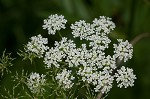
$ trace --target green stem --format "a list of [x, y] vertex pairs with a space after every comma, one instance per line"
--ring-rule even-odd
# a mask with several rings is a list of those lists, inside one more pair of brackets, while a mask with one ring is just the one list
[[75, 95], [78, 85], [77, 86], [76, 84], [75, 89], [73, 93], [72, 99], [73, 99], [73, 98]]
[[89, 99], [93, 98], [92, 97], [90, 90], [90, 87], [87, 83], [86, 85], [89, 97]]
[[59, 35], [62, 39], [62, 36], [59, 30], [58, 32]]
[[36, 72], [37, 72], [37, 69], [34, 58], [33, 61], [33, 65]]

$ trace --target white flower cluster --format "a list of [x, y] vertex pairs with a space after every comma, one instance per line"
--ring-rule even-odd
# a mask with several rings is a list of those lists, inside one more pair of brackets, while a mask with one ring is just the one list
[[58, 42], [56, 41], [54, 45], [56, 46], [54, 47], [53, 47], [50, 49], [49, 49], [48, 53], [47, 51], [44, 58], [44, 62], [47, 66], [45, 67], [50, 68], [51, 66], [52, 65], [53, 65], [58, 68], [60, 65], [59, 63], [62, 62], [63, 59], [67, 57], [65, 56], [70, 53], [70, 51], [76, 47], [76, 46], [73, 42], [72, 40], [67, 40], [66, 36], [65, 38], [64, 36], [60, 42]]
[[94, 19], [92, 24], [88, 23], [87, 23], [83, 20], [78, 21], [80, 22], [74, 22], [76, 23], [71, 25], [72, 33], [74, 37], [79, 37], [81, 41], [83, 39], [89, 40], [91, 41], [89, 45], [91, 47], [95, 49], [104, 50], [106, 49], [104, 48], [108, 48], [108, 44], [112, 41], [107, 37], [107, 33], [108, 35], [112, 29], [113, 30], [115, 28], [115, 24], [110, 20], [112, 19], [107, 17], [101, 16], [100, 15], [99, 19], [96, 18]]
[[54, 35], [56, 32], [56, 30], [58, 30], [62, 29], [60, 28], [65, 29], [65, 25], [67, 21], [68, 20], [64, 19], [64, 16], [55, 14], [56, 15], [50, 15], [47, 20], [46, 18], [44, 21], [43, 29], [47, 29], [48, 30], [48, 34], [50, 34]]
[[136, 77], [133, 73], [133, 69], [127, 68], [126, 69], [123, 65], [121, 68], [122, 69], [117, 70], [117, 73], [115, 73], [115, 77], [117, 77], [116, 82], [117, 80], [118, 86], [118, 87], [122, 88], [124, 86], [126, 88], [129, 86], [134, 86], [134, 81], [136, 78]]
[[[117, 59], [124, 60], [125, 63], [127, 60], [132, 58], [133, 51], [133, 47], [127, 40], [125, 41], [121, 40], [123, 39], [118, 39], [118, 44], [114, 44], [114, 55], [108, 55], [104, 49], [109, 48], [109, 45], [111, 41], [108, 36], [115, 27], [115, 25], [111, 20], [111, 18], [100, 16], [99, 18], [95, 18], [92, 23], [87, 23], [83, 20], [78, 21], [73, 24], [71, 24], [72, 33], [74, 38], [79, 37], [81, 41], [82, 40], [87, 40], [87, 42], [85, 43], [81, 43], [81, 46], [77, 47], [73, 40], [70, 40], [65, 37], [64, 37], [59, 41], [55, 41], [54, 46], [49, 49], [47, 46], [44, 45], [48, 43], [48, 42], [47, 38], [42, 38], [42, 36], [40, 35], [31, 38], [31, 42], [27, 43], [28, 50], [35, 53], [41, 57], [45, 51], [44, 61], [43, 61], [46, 66], [46, 68], [52, 68], [50, 67], [56, 68], [61, 70], [63, 71], [56, 74], [58, 75], [54, 78], [58, 81], [59, 85], [65, 89], [69, 89], [73, 87], [74, 84], [73, 81], [77, 75], [77, 81], [80, 77], [83, 82], [94, 86], [94, 91], [96, 92], [100, 92], [105, 93], [109, 92], [112, 87], [113, 81], [116, 79], [117, 82], [119, 87], [125, 86], [125, 88], [129, 86], [133, 86], [134, 84], [134, 79], [136, 79], [135, 75], [133, 74], [133, 70], [128, 68], [123, 67], [122, 66], [120, 70], [118, 70], [116, 61]], [[65, 29], [65, 25], [67, 21], [62, 15], [59, 16], [57, 14], [49, 16], [49, 18], [44, 20], [44, 22], [43, 29], [47, 29], [48, 30], [48, 34], [52, 34], [53, 36], [56, 32], [56, 30]], [[40, 83], [44, 84], [45, 80], [43, 75], [40, 76], [39, 74], [33, 73], [28, 80], [28, 85], [31, 90], [33, 90], [33, 93], [36, 93], [36, 89], [39, 84]], [[74, 70], [73, 75], [71, 70]], [[38, 81], [41, 80], [42, 82]], [[47, 51], [48, 48], [49, 50]]]
[[48, 39], [47, 38], [43, 38], [39, 33], [39, 35], [31, 37], [31, 41], [27, 43], [26, 48], [25, 52], [26, 51], [27, 52], [31, 52], [36, 54], [39, 58], [43, 57], [44, 52], [48, 49], [49, 49], [49, 47], [45, 45], [48, 44]]
[[93, 21], [93, 24], [95, 28], [96, 34], [108, 34], [112, 31], [110, 30], [114, 30], [115, 26], [115, 25], [111, 20], [111, 18], [103, 16], [100, 16], [98, 20], [96, 17]]
[[133, 46], [130, 44], [128, 44], [130, 43], [126, 40], [124, 43], [122, 39], [118, 39], [119, 44], [117, 45], [118, 44], [114, 44], [114, 48], [115, 48], [114, 52], [115, 54], [114, 55], [117, 59], [117, 57], [121, 60], [123, 60], [123, 58], [125, 63], [127, 60], [132, 58], [133, 50]]
[[101, 62], [104, 67], [103, 71], [104, 70], [108, 70], [111, 74], [113, 70], [116, 69], [116, 62], [115, 58], [110, 56], [109, 54], [108, 56], [104, 58]]
[[112, 87], [112, 82], [113, 84], [114, 77], [110, 75], [112, 74], [108, 73], [110, 72], [106, 70], [101, 72], [102, 71], [96, 71], [91, 67], [84, 67], [84, 69], [79, 68], [78, 75], [80, 75], [82, 77], [82, 81], [85, 82], [86, 82], [95, 86], [94, 90], [96, 91], [94, 92], [98, 92], [102, 91], [100, 92], [105, 93], [109, 92]]
[[80, 37], [81, 41], [83, 39], [89, 40], [93, 40], [94, 42], [95, 38], [95, 37], [105, 35], [111, 33], [109, 32], [115, 28], [115, 24], [110, 20], [112, 19], [104, 16], [100, 16], [98, 20], [97, 18], [94, 19], [92, 24], [88, 23], [87, 23], [83, 20], [78, 21], [80, 22], [75, 22], [75, 24], [71, 24], [71, 29], [73, 30], [72, 33], [74, 37]]
[[89, 46], [93, 48], [94, 49], [102, 50], [103, 52], [107, 47], [108, 49], [108, 45], [111, 41], [108, 37], [104, 35], [105, 36], [99, 36], [95, 35], [90, 38], [94, 39], [90, 42]]
[[83, 39], [89, 39], [88, 36], [92, 35], [94, 32], [94, 27], [89, 23], [87, 23], [83, 20], [78, 21], [80, 22], [75, 22], [75, 24], [71, 24], [71, 27], [69, 27], [73, 30], [72, 33], [74, 37], [80, 37], [81, 41]]
[[46, 90], [42, 87], [46, 85], [46, 82], [45, 75], [41, 74], [43, 75], [41, 75], [37, 73], [31, 73], [28, 79], [27, 80], [27, 85], [29, 89], [30, 89], [33, 94], [40, 94], [44, 91]]
[[74, 83], [72, 81], [76, 78], [72, 76], [71, 77], [71, 72], [73, 71], [65, 69], [60, 73], [58, 73], [56, 77], [55, 76], [56, 80], [58, 80], [60, 86], [63, 86], [64, 89], [68, 89], [72, 87]]
[[105, 93], [109, 92], [112, 87], [113, 81], [114, 81], [114, 77], [109, 73], [107, 72], [109, 71], [102, 71], [102, 73], [101, 71], [98, 79], [98, 83], [94, 89], [95, 89], [95, 92], [100, 92]]
[[[57, 68], [63, 68], [62, 72], [57, 74], [56, 78], [61, 86], [65, 89], [71, 88], [73, 85], [72, 80], [75, 79], [72, 75], [71, 77], [71, 71], [66, 69], [67, 68], [77, 69], [77, 74], [82, 81], [86, 83], [91, 84], [95, 86], [95, 89], [94, 87], [95, 92], [100, 92], [105, 93], [109, 92], [112, 87], [112, 84], [115, 78], [119, 84], [118, 86], [122, 87], [123, 86], [127, 87], [128, 85], [132, 86], [135, 78], [133, 77], [133, 73], [128, 73], [129, 69], [125, 70], [124, 72], [120, 72], [120, 71], [116, 74], [114, 76], [113, 72], [116, 71], [117, 67], [117, 63], [116, 62], [117, 58], [126, 62], [127, 60], [132, 58], [133, 48], [131, 44], [126, 40], [124, 43], [122, 39], [118, 39], [119, 44], [114, 44], [115, 51], [113, 56], [109, 55], [106, 56], [105, 51], [105, 49], [109, 47], [108, 44], [112, 41], [108, 38], [108, 34], [115, 28], [115, 24], [112, 22], [110, 18], [102, 16], [100, 16], [99, 19], [95, 18], [92, 24], [88, 23], [87, 23], [83, 20], [78, 21], [73, 24], [71, 24], [72, 33], [74, 38], [79, 37], [81, 41], [82, 40], [84, 39], [88, 41], [90, 43], [85, 44], [81, 44], [81, 46], [77, 47], [75, 43], [71, 40], [68, 40], [65, 36], [64, 38], [63, 36], [61, 41], [55, 41], [55, 46], [50, 48], [46, 53], [44, 59], [44, 64], [45, 62], [47, 68], [51, 68], [53, 66]], [[53, 15], [56, 17], [54, 18], [50, 18], [51, 21], [49, 23], [52, 21], [55, 22], [50, 24], [53, 24], [58, 27], [61, 25], [57, 24], [56, 19], [59, 19], [59, 16]], [[130, 76], [128, 75], [130, 79], [128, 80], [127, 81], [125, 77], [123, 77], [126, 71], [127, 74], [131, 74]], [[51, 25], [43, 25], [47, 27]], [[60, 23], [64, 23], [61, 20]], [[49, 21], [44, 21], [47, 22]]]

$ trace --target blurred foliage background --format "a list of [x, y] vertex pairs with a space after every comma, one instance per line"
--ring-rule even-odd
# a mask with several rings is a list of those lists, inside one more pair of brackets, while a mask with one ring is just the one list
[[[18, 56], [16, 52], [20, 49], [23, 49], [23, 44], [26, 44], [29, 40], [30, 37], [36, 35], [40, 33], [45, 36], [48, 36], [45, 30], [42, 29], [43, 19], [47, 18], [51, 14], [60, 14], [64, 15], [66, 19], [69, 19], [67, 24], [68, 30], [61, 31], [63, 36], [72, 37], [71, 32], [69, 28], [70, 24], [81, 19], [85, 20], [90, 23], [93, 19], [104, 15], [112, 18], [113, 22], [116, 24], [116, 28], [110, 36], [113, 39], [122, 38], [131, 41], [138, 35], [146, 33], [150, 33], [150, 0], [0, 0], [0, 56], [6, 48], [6, 52], [11, 52], [13, 57], [19, 58], [14, 61], [14, 65], [10, 69], [12, 72], [19, 71], [23, 68], [29, 71], [35, 71], [33, 67], [29, 65], [31, 65], [29, 61], [23, 62]], [[117, 88], [116, 86], [113, 87], [108, 96], [107, 99], [148, 99], [150, 96], [150, 37], [145, 37], [134, 45], [134, 54], [132, 59], [125, 64], [127, 66], [134, 69], [134, 73], [137, 75], [137, 79], [135, 82], [135, 86], [130, 88], [124, 89]], [[12, 74], [6, 74], [1, 78], [0, 85], [5, 86], [11, 89], [11, 82], [8, 81]], [[50, 46], [52, 46], [54, 41], [60, 39], [56, 36], [49, 36], [50, 40]], [[45, 68], [41, 66], [41, 62], [37, 60], [38, 65], [37, 66], [37, 72], [41, 72]], [[4, 92], [0, 88], [0, 93]]]

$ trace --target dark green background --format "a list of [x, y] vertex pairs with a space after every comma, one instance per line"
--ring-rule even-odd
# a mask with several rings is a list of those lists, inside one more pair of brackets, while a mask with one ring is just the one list
[[[150, 33], [150, 0], [0, 0], [0, 54], [1, 56], [4, 49], [8, 52], [12, 52], [12, 57], [18, 57], [16, 53], [18, 49], [22, 49], [23, 45], [27, 43], [30, 37], [36, 35], [40, 33], [45, 36], [47, 31], [42, 29], [43, 19], [47, 18], [51, 14], [63, 14], [68, 21], [67, 25], [68, 31], [61, 31], [63, 36], [73, 37], [72, 36], [69, 28], [70, 24], [81, 19], [87, 20], [87, 22], [91, 22], [95, 18], [101, 16], [106, 16], [111, 17], [116, 26], [115, 30], [112, 32], [114, 33], [109, 36], [114, 39], [120, 38], [127, 39], [130, 41], [140, 34], [145, 33]], [[134, 69], [134, 73], [137, 75], [137, 79], [135, 82], [135, 86], [125, 89], [121, 89], [114, 86], [108, 95], [107, 99], [149, 99], [150, 95], [150, 37], [146, 37], [134, 45], [134, 54], [132, 59], [126, 63], [126, 67], [127, 66]], [[20, 58], [14, 62], [14, 66], [9, 69], [13, 71], [19, 71], [23, 68], [30, 71], [34, 70], [30, 65], [29, 61], [22, 62]], [[12, 84], [8, 81], [11, 76], [6, 74], [1, 78], [0, 85], [3, 86], [9, 86]], [[56, 36], [50, 36], [50, 45], [52, 47], [54, 40], [60, 39]], [[38, 65], [39, 71], [37, 72], [43, 72]], [[4, 91], [0, 88], [0, 93]]]

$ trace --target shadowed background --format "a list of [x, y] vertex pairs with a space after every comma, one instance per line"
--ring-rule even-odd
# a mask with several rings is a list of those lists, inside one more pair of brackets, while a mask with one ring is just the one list
[[[131, 41], [138, 35], [146, 33], [150, 33], [150, 0], [38, 0], [0, 0], [0, 56], [6, 48], [6, 52], [11, 52], [13, 57], [19, 57], [16, 53], [19, 49], [23, 49], [23, 44], [26, 44], [31, 36], [37, 35], [41, 33], [45, 38], [47, 31], [42, 29], [43, 19], [47, 18], [51, 14], [63, 14], [68, 21], [67, 26], [67, 30], [60, 31], [63, 36], [72, 37], [70, 27], [69, 29], [70, 24], [82, 19], [86, 20], [87, 22], [91, 22], [94, 18], [98, 18], [100, 16], [106, 16], [111, 17], [113, 21], [116, 25], [116, 27], [112, 34], [110, 34], [110, 38], [113, 39], [122, 38]], [[126, 89], [124, 88], [121, 89], [116, 87], [116, 85], [112, 88], [107, 98], [105, 99], [148, 99], [150, 91], [150, 37], [145, 37], [134, 45], [134, 54], [132, 59], [125, 64], [127, 66], [134, 69], [134, 73], [137, 75], [137, 79], [135, 82], [135, 86]], [[20, 58], [14, 62], [14, 66], [10, 68], [13, 72], [18, 71], [22, 68], [26, 70], [31, 70], [42, 72], [40, 65], [42, 63], [38, 61], [39, 65], [37, 66], [36, 70], [30, 66], [30, 62], [26, 61], [27, 63], [22, 62]], [[9, 82], [7, 82], [10, 75], [5, 74], [3, 78], [1, 78], [0, 85], [3, 86], [8, 86], [9, 89]], [[49, 36], [49, 42], [50, 46], [53, 46], [54, 41], [60, 39], [57, 35], [55, 36]], [[4, 90], [0, 89], [0, 93]]]

